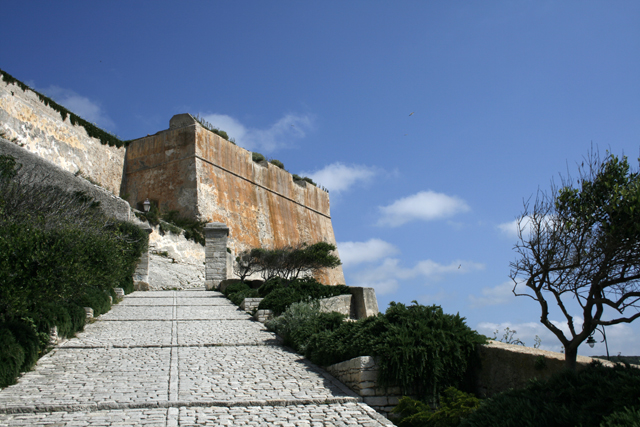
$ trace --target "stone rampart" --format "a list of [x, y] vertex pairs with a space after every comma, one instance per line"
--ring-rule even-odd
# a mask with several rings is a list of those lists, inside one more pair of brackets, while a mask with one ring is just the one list
[[130, 207], [128, 203], [103, 188], [60, 168], [60, 167], [4, 139], [0, 138], [0, 155], [6, 155], [14, 157], [18, 163], [22, 165], [18, 177], [28, 183], [41, 186], [52, 186], [71, 193], [80, 191], [100, 203], [99, 207], [107, 216], [126, 221], [130, 220]]
[[[132, 205], [138, 205], [147, 198], [165, 210], [178, 210], [181, 214], [207, 221], [227, 224], [230, 230], [228, 245], [234, 254], [253, 247], [277, 247], [322, 241], [336, 244], [331, 222], [328, 193], [305, 182], [294, 182], [290, 173], [268, 163], [259, 164], [253, 161], [251, 152], [235, 145], [201, 126], [190, 115], [183, 114], [172, 117], [169, 129], [131, 142], [127, 148], [124, 193]], [[322, 273], [317, 279], [326, 284], [344, 283], [343, 270], [339, 267]]]
[[42, 102], [36, 93], [30, 90], [23, 90], [18, 84], [5, 82], [0, 75], [0, 129], [8, 140], [16, 139], [16, 144], [46, 160], [73, 174], [80, 174], [103, 187], [115, 195], [119, 195], [123, 172], [125, 149], [102, 144], [98, 139], [89, 137], [84, 127], [71, 124], [70, 116], [63, 120], [60, 113]]

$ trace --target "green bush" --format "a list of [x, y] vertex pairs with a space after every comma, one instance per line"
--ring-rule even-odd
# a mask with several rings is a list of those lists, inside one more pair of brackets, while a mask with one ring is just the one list
[[333, 312], [325, 313], [320, 311], [318, 301], [313, 301], [309, 303], [294, 303], [289, 306], [283, 314], [267, 322], [266, 326], [283, 338], [284, 344], [290, 346], [300, 353], [304, 353], [306, 349], [306, 345], [312, 335], [325, 331], [332, 331], [336, 329], [343, 323], [345, 316], [339, 313]]
[[48, 344], [49, 329], [56, 325], [61, 336], [70, 336], [84, 327], [85, 317], [84, 307], [92, 307], [96, 316], [110, 309], [109, 295], [115, 296], [113, 289], [121, 286], [127, 293], [133, 290], [132, 275], [142, 252], [148, 248], [148, 234], [135, 225], [105, 217], [97, 207], [97, 203], [81, 193], [69, 194], [57, 188], [39, 186], [28, 182], [28, 176], [22, 175], [20, 181], [15, 179], [20, 168], [11, 157], [0, 156], [0, 324], [12, 337], [3, 332], [0, 358], [7, 367], [0, 375], [3, 383], [11, 383], [17, 371], [29, 369]]
[[[630, 408], [637, 413], [637, 408], [640, 408], [640, 369], [618, 365], [612, 368], [602, 366], [599, 362], [595, 362], [579, 372], [565, 371], [555, 375], [546, 381], [532, 380], [526, 388], [518, 390], [512, 390], [500, 393], [484, 401], [477, 410], [463, 422], [461, 426], [478, 427], [503, 427], [518, 426], [541, 427], [545, 426], [571, 427], [575, 426], [590, 427], [599, 427], [608, 415]], [[620, 414], [626, 418], [631, 414]]]
[[408, 307], [403, 304], [392, 302], [384, 315], [362, 319], [352, 323], [345, 323], [332, 332], [323, 332], [312, 336], [307, 346], [306, 355], [315, 363], [326, 366], [359, 356], [374, 356], [378, 358], [380, 381], [382, 385], [400, 386], [405, 394], [414, 394], [431, 401], [446, 388], [452, 386], [460, 386], [473, 361], [475, 345], [486, 342], [485, 337], [470, 329], [459, 315], [444, 314], [440, 306], [425, 306], [415, 303]]
[[20, 368], [23, 364], [25, 359], [25, 353], [23, 349], [14, 337], [9, 329], [0, 325], [0, 387], [5, 387], [15, 383], [17, 378], [20, 373]]
[[241, 291], [231, 294], [230, 294], [229, 298], [231, 302], [238, 306], [243, 302], [245, 298], [256, 298], [259, 296], [257, 290], [255, 289], [249, 289]]
[[256, 152], [252, 152], [252, 159], [254, 162], [258, 162], [258, 163], [266, 160], [265, 156], [261, 154]]
[[232, 294], [239, 292], [240, 292], [252, 289], [246, 283], [242, 282], [235, 282], [237, 283], [232, 283], [227, 286], [223, 293], [226, 297], [228, 297]]
[[600, 427], [640, 427], [640, 406], [633, 408], [624, 408], [624, 410], [615, 412], [608, 416], [604, 417]]
[[326, 298], [346, 294], [351, 294], [349, 288], [344, 285], [330, 286], [324, 285], [311, 277], [306, 277], [291, 280], [287, 280], [279, 278], [272, 279], [264, 283], [258, 291], [260, 296], [264, 298], [260, 303], [259, 309], [271, 309], [276, 316], [282, 313], [293, 303], [298, 302], [307, 302], [310, 300]]
[[435, 410], [423, 402], [405, 396], [401, 398], [399, 404], [394, 408], [392, 412], [400, 416], [396, 423], [400, 427], [458, 427], [462, 421], [478, 408], [480, 400], [471, 394], [460, 391], [453, 387], [448, 387], [440, 397], [440, 402]]
[[279, 168], [285, 170], [284, 164], [280, 161], [276, 159], [270, 159], [269, 162], [270, 163]]

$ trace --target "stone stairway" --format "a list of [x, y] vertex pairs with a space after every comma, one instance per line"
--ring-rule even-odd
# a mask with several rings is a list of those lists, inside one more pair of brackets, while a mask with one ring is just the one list
[[200, 290], [135, 292], [85, 328], [77, 337], [64, 342], [39, 360], [34, 370], [23, 375], [17, 384], [0, 390], [0, 426], [215, 426], [219, 425], [276, 426], [389, 426], [394, 425], [362, 402], [360, 398], [326, 372], [305, 359], [281, 346], [276, 336], [238, 309], [219, 293]]

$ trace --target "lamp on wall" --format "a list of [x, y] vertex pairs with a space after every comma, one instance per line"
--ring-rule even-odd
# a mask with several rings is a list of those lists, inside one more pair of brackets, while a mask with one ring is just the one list
[[145, 212], [149, 212], [151, 205], [151, 204], [148, 198], [143, 202], [143, 207]]

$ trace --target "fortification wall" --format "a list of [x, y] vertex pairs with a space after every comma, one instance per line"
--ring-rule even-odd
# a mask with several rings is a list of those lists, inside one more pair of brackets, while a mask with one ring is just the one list
[[[293, 182], [291, 174], [271, 164], [253, 162], [252, 153], [227, 141], [196, 123], [186, 115], [174, 116], [170, 129], [131, 142], [127, 148], [125, 180], [127, 201], [135, 206], [148, 198], [164, 209], [179, 211], [194, 218], [227, 224], [230, 229], [229, 246], [234, 254], [253, 247], [276, 247], [322, 241], [336, 244], [331, 222], [328, 193], [312, 185]], [[327, 284], [345, 283], [341, 267], [322, 273], [317, 279]]]
[[90, 179], [114, 194], [119, 195], [123, 172], [125, 149], [102, 144], [98, 139], [89, 137], [84, 127], [72, 125], [69, 116], [63, 121], [60, 113], [42, 102], [36, 93], [30, 90], [23, 91], [17, 84], [5, 82], [0, 75], [0, 128], [9, 140], [16, 139], [16, 144], [67, 171]]
[[101, 187], [95, 185], [85, 179], [78, 177], [71, 173], [63, 170], [58, 166], [4, 139], [0, 138], [0, 155], [12, 156], [21, 167], [18, 178], [31, 185], [56, 187], [69, 193], [82, 192], [100, 203], [99, 207], [107, 216], [126, 221], [130, 220], [130, 207], [128, 203]]

